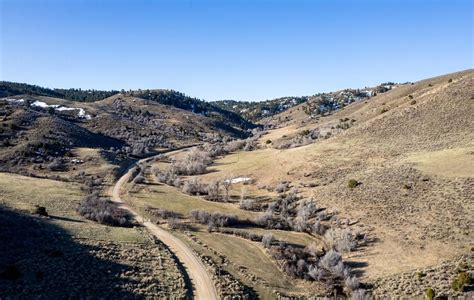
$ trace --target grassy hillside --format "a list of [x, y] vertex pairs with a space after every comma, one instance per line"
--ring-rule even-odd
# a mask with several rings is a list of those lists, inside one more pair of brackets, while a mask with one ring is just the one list
[[[474, 71], [468, 70], [400, 86], [364, 101], [358, 101], [338, 110], [309, 121], [301, 106], [292, 108], [282, 113], [283, 119], [288, 115], [292, 122], [284, 122], [261, 137], [258, 150], [231, 154], [217, 160], [209, 173], [198, 176], [204, 181], [230, 176], [251, 178], [253, 182], [248, 189], [258, 188], [261, 192], [272, 191], [282, 182], [289, 182], [305, 197], [313, 197], [318, 205], [337, 212], [339, 217], [363, 227], [373, 242], [368, 246], [346, 256], [348, 262], [356, 265], [364, 281], [375, 282], [374, 294], [382, 297], [387, 294], [399, 296], [421, 295], [427, 287], [432, 287], [441, 295], [455, 295], [450, 283], [457, 277], [456, 270], [465, 270], [464, 262], [469, 261], [474, 236], [472, 232], [474, 207], [471, 199], [474, 170], [472, 155], [474, 151], [474, 89], [473, 85]], [[284, 142], [318, 131], [322, 135], [303, 144], [294, 143], [289, 149], [277, 147]], [[428, 274], [415, 287], [408, 278], [417, 274]], [[441, 261], [444, 269], [437, 267]], [[356, 184], [348, 186], [352, 179]], [[277, 115], [272, 118], [274, 122], [278, 119]], [[236, 185], [236, 195], [240, 191]]]

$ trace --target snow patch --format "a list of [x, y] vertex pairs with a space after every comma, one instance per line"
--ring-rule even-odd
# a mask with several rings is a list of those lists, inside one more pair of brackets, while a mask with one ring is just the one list
[[47, 103], [40, 101], [36, 101], [32, 103], [31, 102], [31, 106], [43, 108], [47, 108], [52, 107], [56, 109], [60, 107], [60, 105], [48, 105]]
[[1, 99], [7, 101], [7, 102], [16, 103], [23, 103], [24, 101], [24, 99]]
[[247, 177], [236, 177], [238, 178], [234, 178], [230, 180], [227, 180], [225, 181], [228, 182], [230, 181], [230, 183], [235, 184], [233, 183], [247, 182], [251, 180], [251, 178]]
[[[78, 110], [78, 114], [76, 115], [80, 118], [83, 118], [89, 120], [91, 119], [91, 115], [87, 114], [83, 108], [65, 107], [61, 105], [48, 105], [47, 103], [40, 101], [37, 100], [30, 104], [33, 107], [37, 107], [45, 109], [50, 107], [55, 109], [57, 111], [69, 111]], [[23, 99], [3, 98], [5, 99], [0, 99], [1, 100], [17, 104], [22, 104], [26, 101]]]

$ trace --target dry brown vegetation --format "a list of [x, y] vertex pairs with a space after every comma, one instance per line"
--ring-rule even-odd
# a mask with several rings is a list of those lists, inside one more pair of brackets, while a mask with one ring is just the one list
[[[107, 227], [84, 219], [76, 213], [79, 202], [85, 198], [78, 210], [88, 218], [108, 225], [124, 225], [129, 218], [101, 197], [84, 197], [93, 191], [106, 192], [113, 168], [118, 174], [134, 163], [133, 156], [148, 153], [156, 147], [174, 147], [207, 141], [199, 146], [162, 155], [133, 168], [122, 198], [140, 214], [169, 230], [195, 251], [210, 273], [220, 296], [259, 297], [266, 299], [289, 296], [306, 298], [316, 296], [338, 296], [366, 299], [368, 293], [378, 297], [419, 297], [428, 292], [437, 297], [472, 296], [471, 278], [473, 274], [474, 180], [474, 104], [473, 71], [469, 70], [409, 84], [395, 85], [391, 90], [321, 115], [308, 114], [308, 104], [303, 103], [262, 121], [270, 130], [263, 132], [255, 130], [252, 137], [245, 140], [232, 140], [223, 128], [216, 128], [204, 117], [129, 96], [118, 95], [93, 104], [80, 104], [96, 116], [93, 121], [64, 131], [62, 123], [55, 118], [5, 106], [4, 133], [13, 136], [3, 147], [4, 161], [20, 147], [34, 153], [52, 146], [57, 136], [33, 127], [45, 122], [69, 138], [74, 147], [54, 148], [65, 151], [11, 161], [8, 168], [61, 180], [57, 181], [18, 176], [19, 181], [28, 183], [30, 188], [22, 191], [18, 184], [0, 188], [6, 206], [35, 212], [34, 219], [53, 218], [52, 223], [79, 237], [106, 237], [106, 243], [139, 238], [133, 228]], [[135, 295], [148, 296], [158, 294], [154, 279], [164, 276], [159, 295], [183, 297], [190, 288], [178, 263], [147, 243], [148, 263], [157, 256], [166, 258], [180, 285], [169, 287], [169, 278], [159, 272], [152, 272], [153, 280], [125, 285], [125, 290]], [[114, 257], [116, 261], [136, 261], [135, 255], [142, 255], [135, 244], [125, 247], [106, 244], [99, 252], [112, 256], [110, 248], [131, 251], [134, 255]], [[84, 139], [93, 141], [102, 132], [127, 144], [129, 148], [112, 145], [115, 140], [106, 141], [108, 150], [102, 152], [103, 145], [75, 143]], [[29, 148], [30, 132], [33, 139], [48, 141], [48, 147]], [[15, 181], [13, 175], [2, 174], [1, 179], [6, 185]], [[32, 183], [42, 186], [51, 194], [47, 196]], [[9, 275], [19, 273], [5, 264]], [[121, 126], [113, 125], [117, 118], [122, 120]], [[155, 130], [165, 132], [159, 138]], [[139, 265], [149, 271], [140, 260]]]

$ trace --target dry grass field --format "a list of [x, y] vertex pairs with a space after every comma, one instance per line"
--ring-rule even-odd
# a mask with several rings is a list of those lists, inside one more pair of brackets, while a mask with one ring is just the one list
[[[78, 184], [52, 180], [27, 177], [8, 173], [0, 173], [0, 202], [2, 206], [0, 213], [0, 236], [2, 240], [1, 250], [14, 253], [1, 258], [0, 265], [8, 265], [19, 272], [21, 284], [15, 281], [0, 280], [0, 297], [18, 296], [27, 297], [34, 293], [39, 296], [63, 298], [67, 289], [68, 296], [94, 296], [127, 298], [141, 296], [154, 296], [185, 298], [187, 291], [186, 284], [175, 260], [169, 250], [159, 243], [155, 244], [141, 228], [108, 227], [85, 219], [77, 214], [76, 209], [80, 200], [84, 195]], [[36, 205], [45, 207], [49, 217], [40, 217], [32, 214]], [[34, 244], [34, 248], [24, 249], [30, 244]], [[16, 261], [8, 261], [14, 257]]]

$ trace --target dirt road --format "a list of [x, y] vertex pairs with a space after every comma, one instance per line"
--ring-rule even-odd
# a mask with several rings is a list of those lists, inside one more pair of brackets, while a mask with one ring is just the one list
[[[191, 249], [180, 240], [167, 231], [146, 220], [123, 202], [121, 198], [121, 192], [122, 186], [128, 181], [130, 174], [130, 170], [120, 178], [113, 187], [112, 194], [112, 200], [120, 204], [120, 207], [129, 211], [135, 218], [138, 222], [142, 223], [145, 228], [152, 234], [170, 248], [186, 268], [187, 272], [193, 283], [194, 290], [193, 294], [195, 299], [211, 300], [218, 299], [217, 293], [209, 275], [199, 258], [193, 253]], [[139, 160], [138, 164], [144, 163], [151, 158]]]

